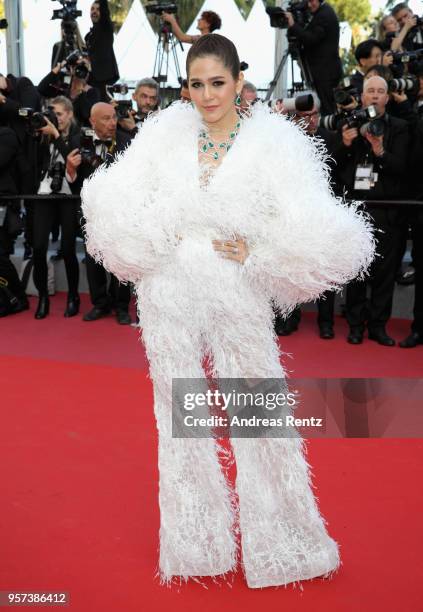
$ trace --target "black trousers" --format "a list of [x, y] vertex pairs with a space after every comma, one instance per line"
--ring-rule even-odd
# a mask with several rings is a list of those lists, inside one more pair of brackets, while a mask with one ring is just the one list
[[69, 294], [74, 295], [78, 293], [79, 275], [79, 266], [76, 254], [77, 212], [77, 206], [75, 200], [46, 199], [44, 200], [34, 200], [34, 227], [33, 250], [34, 272], [34, 283], [40, 295], [47, 295], [48, 289], [48, 278], [47, 255], [49, 240], [49, 236], [55, 222], [57, 213], [59, 214], [62, 236], [63, 257], [67, 276]]
[[315, 88], [321, 104], [320, 109], [321, 115], [327, 115], [332, 114], [336, 112], [336, 107], [333, 90], [339, 83], [339, 79], [328, 79], [324, 77], [325, 76], [320, 74], [317, 76], [313, 75], [314, 86]]
[[[377, 242], [377, 255], [372, 264], [367, 279], [363, 281], [353, 281], [347, 285], [346, 298], [346, 315], [350, 328], [364, 331], [366, 323], [369, 330], [379, 330], [385, 327], [391, 315], [393, 296], [398, 265], [398, 251], [401, 240], [401, 228], [398, 215], [395, 211], [384, 208], [369, 208], [368, 212], [372, 215], [375, 227], [383, 232], [377, 231], [375, 235]], [[368, 284], [370, 288], [370, 299], [366, 298]]]
[[335, 295], [335, 291], [326, 291], [323, 295], [324, 299], [320, 299], [317, 301], [318, 313], [318, 319], [317, 319], [319, 327], [326, 325], [333, 326], [334, 322]]
[[[335, 291], [328, 291], [323, 294], [325, 298], [317, 300], [317, 307], [318, 313], [317, 320], [319, 327], [325, 326], [326, 325], [333, 326], [334, 322]], [[299, 325], [301, 318], [301, 306], [297, 306], [286, 319], [283, 324], [289, 323]], [[280, 317], [276, 311], [276, 321], [280, 320]]]
[[413, 313], [414, 317], [412, 325], [412, 331], [423, 335], [423, 212], [422, 211], [414, 213], [411, 218], [411, 223], [413, 243], [413, 263], [415, 270], [415, 290], [414, 309]]
[[95, 307], [105, 310], [115, 309], [117, 311], [128, 311], [131, 294], [129, 285], [122, 285], [119, 281], [112, 273], [110, 276], [110, 281], [108, 286], [106, 271], [101, 264], [97, 263], [86, 250], [86, 269], [91, 301]]

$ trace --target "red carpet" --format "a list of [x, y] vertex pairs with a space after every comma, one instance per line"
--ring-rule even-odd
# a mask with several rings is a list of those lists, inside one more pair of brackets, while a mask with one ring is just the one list
[[[208, 590], [195, 583], [171, 588], [161, 587], [154, 577], [157, 562], [158, 528], [156, 438], [152, 408], [152, 392], [144, 354], [135, 328], [120, 327], [111, 317], [94, 323], [85, 323], [79, 318], [63, 319], [64, 298], [60, 295], [52, 300], [52, 314], [44, 321], [33, 321], [33, 311], [1, 320], [0, 369], [2, 424], [1, 435], [0, 590], [69, 591], [74, 612], [132, 612], [144, 610], [253, 610], [263, 608], [287, 610], [350, 612], [375, 610], [410, 612], [421, 610], [420, 586], [423, 574], [421, 557], [423, 482], [423, 444], [421, 440], [310, 440], [308, 460], [312, 463], [317, 495], [332, 536], [341, 544], [342, 568], [332, 581], [303, 581], [303, 590], [291, 588], [249, 590], [239, 572], [230, 587], [207, 581]], [[295, 376], [422, 376], [423, 346], [410, 351], [383, 347], [368, 341], [357, 347], [345, 343], [346, 323], [339, 318], [333, 342], [318, 339], [313, 315], [306, 315], [297, 334], [282, 340], [284, 349], [294, 356], [288, 363]], [[408, 321], [393, 321], [389, 330], [398, 340], [408, 332]]]

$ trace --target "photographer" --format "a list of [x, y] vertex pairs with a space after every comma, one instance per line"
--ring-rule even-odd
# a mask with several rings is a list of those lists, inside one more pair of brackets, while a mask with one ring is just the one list
[[50, 118], [45, 118], [46, 125], [38, 130], [42, 137], [39, 147], [39, 186], [37, 191], [39, 195], [46, 195], [45, 199], [34, 200], [34, 282], [39, 294], [39, 301], [35, 315], [35, 319], [44, 319], [49, 313], [47, 254], [50, 234], [58, 212], [61, 227], [62, 239], [62, 250], [68, 285], [67, 305], [64, 316], [71, 317], [78, 313], [80, 301], [78, 293], [79, 273], [79, 266], [76, 254], [77, 216], [77, 205], [75, 199], [48, 198], [49, 195], [71, 195], [71, 191], [65, 176], [65, 164], [70, 148], [70, 144], [76, 133], [76, 128], [73, 122], [73, 114], [72, 103], [66, 98], [61, 96], [52, 100]]
[[240, 107], [241, 111], [248, 111], [252, 103], [253, 103], [258, 99], [257, 90], [254, 84], [248, 81], [244, 81], [243, 86], [241, 92], [241, 100]]
[[58, 64], [64, 61], [69, 54], [73, 51], [78, 50], [81, 54], [86, 52], [86, 47], [78, 26], [77, 22], [73, 20], [69, 21], [62, 20], [61, 25], [61, 41], [54, 44], [52, 54], [51, 67], [52, 69]]
[[170, 24], [172, 28], [172, 31], [179, 41], [192, 44], [203, 35], [210, 33], [221, 28], [222, 22], [218, 14], [212, 11], [204, 11], [201, 15], [197, 22], [197, 28], [200, 32], [200, 35], [189, 35], [183, 32], [178, 23], [175, 15], [170, 13], [163, 12], [161, 15], [162, 19]]
[[88, 84], [90, 69], [88, 58], [81, 56], [77, 53], [73, 53], [63, 62], [56, 65], [51, 72], [42, 79], [38, 86], [38, 90], [41, 95], [46, 98], [51, 98], [59, 95], [63, 95], [69, 98], [73, 105], [73, 110], [75, 118], [81, 126], [90, 126], [89, 119], [92, 106], [100, 100], [101, 96], [98, 89]]
[[[295, 122], [301, 125], [310, 137], [319, 141], [323, 144], [327, 152], [331, 155], [334, 144], [335, 137], [333, 133], [320, 126], [320, 101], [315, 93], [310, 93], [313, 97], [314, 103], [312, 109], [308, 110], [296, 110], [292, 115]], [[330, 339], [334, 338], [334, 315], [335, 293], [328, 291], [317, 301], [318, 315], [317, 320], [320, 338], [325, 339]], [[301, 319], [301, 308], [297, 307], [287, 318], [283, 319], [279, 316], [276, 316], [275, 325], [275, 332], [279, 335], [286, 336], [297, 330]], [[328, 160], [331, 175], [334, 169], [334, 163], [331, 157]], [[304, 91], [301, 95], [307, 95], [309, 92]]]
[[[20, 312], [29, 309], [29, 303], [15, 267], [10, 258], [14, 251], [14, 243], [21, 230], [20, 221], [20, 202], [15, 200], [0, 200], [0, 317]], [[16, 176], [16, 159], [19, 149], [19, 141], [13, 130], [7, 127], [0, 127], [0, 195], [17, 195]]]
[[363, 90], [363, 86], [364, 76], [369, 68], [375, 65], [382, 65], [383, 50], [381, 44], [375, 39], [369, 39], [358, 44], [355, 50], [355, 57], [357, 62], [358, 68], [350, 77], [352, 86], [360, 95]]
[[405, 80], [394, 79], [391, 69], [388, 67], [380, 65], [376, 65], [369, 68], [366, 73], [364, 79], [366, 80], [372, 76], [381, 76], [388, 84], [389, 101], [387, 105], [386, 110], [390, 116], [396, 117], [404, 120], [408, 122], [411, 130], [417, 121], [418, 117], [417, 113], [413, 106], [412, 102], [404, 89], [396, 89], [397, 84]]
[[147, 77], [140, 80], [136, 86], [132, 98], [136, 102], [137, 109], [130, 112], [128, 117], [119, 120], [119, 127], [128, 132], [132, 137], [136, 134], [139, 128], [148, 115], [159, 110], [159, 84], [152, 78]]
[[[17, 188], [19, 194], [32, 194], [36, 191], [37, 179], [37, 145], [26, 129], [27, 124], [20, 114], [22, 108], [31, 108], [35, 111], [41, 111], [41, 98], [36, 88], [27, 77], [16, 77], [10, 74], [5, 77], [0, 74], [0, 125], [12, 128], [18, 138], [19, 148], [16, 159], [17, 173]], [[31, 257], [33, 234], [33, 204], [28, 199], [25, 203], [26, 216], [25, 229], [25, 248], [24, 259]]]
[[403, 50], [412, 51], [423, 48], [423, 31], [422, 29], [423, 23], [422, 19], [415, 16], [411, 10], [405, 2], [401, 2], [392, 8], [392, 15], [397, 21], [401, 29], [401, 45]]
[[400, 25], [393, 15], [388, 15], [383, 18], [380, 25], [381, 35], [381, 44], [385, 50], [390, 50], [393, 52], [399, 52], [404, 51], [403, 42], [408, 37], [411, 30], [415, 29], [417, 23], [417, 19], [410, 11], [401, 19], [402, 27]]
[[[404, 183], [409, 145], [408, 125], [405, 121], [389, 116], [385, 111], [389, 99], [387, 82], [380, 77], [371, 77], [365, 81], [362, 97], [362, 105], [369, 115], [371, 110], [378, 114], [375, 120], [364, 119], [359, 130], [360, 122], [346, 123], [337, 137], [337, 143], [334, 154], [339, 192], [354, 200], [389, 200], [400, 199], [404, 194]], [[370, 277], [368, 281], [353, 281], [348, 285], [346, 296], [347, 318], [350, 328], [348, 342], [359, 345], [362, 341], [366, 320], [370, 339], [386, 346], [393, 346], [396, 342], [387, 335], [385, 328], [391, 314], [393, 293], [397, 268], [398, 252], [401, 231], [397, 209], [386, 206], [372, 206], [368, 204], [366, 208], [371, 215], [375, 227], [380, 230], [377, 234], [379, 256], [372, 265]], [[366, 293], [367, 282], [371, 288], [370, 302], [367, 310]]]
[[[94, 133], [86, 135], [81, 134], [78, 142], [74, 142], [75, 147], [67, 157], [66, 173], [71, 183], [74, 193], [80, 193], [84, 180], [92, 174], [100, 165], [113, 163], [117, 155], [125, 149], [130, 144], [130, 137], [117, 130], [117, 118], [115, 108], [110, 104], [100, 102], [92, 107], [90, 120]], [[131, 319], [128, 312], [130, 298], [130, 286], [122, 285], [115, 276], [111, 275], [109, 287], [107, 287], [107, 277], [106, 272], [102, 265], [95, 262], [90, 254], [86, 251], [86, 268], [91, 300], [94, 307], [82, 317], [84, 321], [94, 321], [106, 316], [114, 309], [118, 323], [124, 325], [131, 324]], [[126, 205], [122, 201], [122, 206]]]
[[308, 8], [312, 16], [311, 21], [304, 27], [294, 21], [293, 15], [289, 12], [285, 13], [288, 23], [288, 35], [298, 40], [302, 45], [304, 59], [310, 71], [314, 86], [321, 102], [321, 114], [331, 114], [335, 109], [333, 91], [342, 76], [342, 66], [339, 54], [339, 21], [332, 7], [323, 0], [308, 0]]
[[108, 4], [108, 0], [97, 0], [92, 3], [90, 14], [93, 26], [85, 37], [86, 46], [88, 51], [92, 69], [91, 77], [89, 83], [100, 90], [101, 100], [107, 100], [106, 85], [115, 83], [119, 78], [119, 72], [113, 48], [114, 33]]

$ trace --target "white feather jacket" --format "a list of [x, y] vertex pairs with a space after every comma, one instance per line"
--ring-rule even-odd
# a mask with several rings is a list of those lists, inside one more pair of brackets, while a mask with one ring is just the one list
[[[163, 275], [176, 284], [179, 278], [208, 285], [213, 294], [227, 282], [233, 288], [242, 277], [254, 291], [273, 299], [282, 312], [287, 313], [299, 303], [315, 299], [326, 290], [340, 288], [351, 279], [364, 276], [376, 253], [372, 226], [366, 214], [334, 197], [330, 188], [324, 150], [291, 121], [259, 104], [254, 107], [251, 117], [243, 120], [239, 135], [206, 189], [200, 187], [197, 138], [202, 125], [199, 113], [190, 105], [178, 102], [148, 119], [131, 145], [111, 167], [98, 169], [83, 185], [82, 202], [88, 251], [122, 281], [138, 282], [153, 275]], [[251, 252], [244, 265], [222, 259], [212, 248], [212, 239], [231, 239], [237, 235], [245, 237]]]

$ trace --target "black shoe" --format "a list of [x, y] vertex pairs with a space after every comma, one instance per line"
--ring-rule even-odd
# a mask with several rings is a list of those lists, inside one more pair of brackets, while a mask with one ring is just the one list
[[40, 295], [38, 304], [34, 317], [36, 319], [42, 319], [46, 317], [49, 313], [49, 297], [47, 296], [41, 296]]
[[395, 340], [387, 335], [386, 331], [382, 328], [383, 329], [372, 330], [374, 331], [368, 330], [368, 338], [375, 341], [384, 346], [395, 346]]
[[290, 320], [285, 321], [281, 320], [282, 321], [277, 321], [275, 325], [275, 333], [279, 336], [287, 336], [294, 332], [298, 330], [298, 323], [294, 323], [289, 321]]
[[63, 316], [67, 318], [75, 316], [79, 313], [80, 302], [80, 298], [79, 295], [68, 295], [67, 304], [67, 305], [66, 309]]
[[83, 320], [86, 321], [94, 321], [104, 317], [110, 314], [110, 309], [104, 309], [96, 307], [93, 307], [90, 311], [83, 316]]
[[363, 333], [361, 330], [351, 329], [350, 328], [350, 332], [347, 338], [347, 342], [355, 345], [362, 344], [363, 340]]
[[398, 275], [396, 279], [397, 284], [402, 285], [411, 285], [415, 283], [415, 271], [413, 267], [410, 266], [399, 274]]
[[419, 344], [423, 344], [423, 334], [421, 334], [417, 332], [412, 332], [410, 335], [400, 342], [399, 341], [399, 346], [402, 348], [413, 348], [417, 346]]
[[320, 329], [320, 333], [319, 334], [321, 339], [333, 339], [335, 334], [334, 333], [333, 326], [328, 324], [324, 325], [321, 325], [319, 329]]
[[132, 321], [130, 316], [128, 312], [120, 310], [119, 309], [116, 313], [116, 317], [117, 321], [120, 325], [130, 325]]

